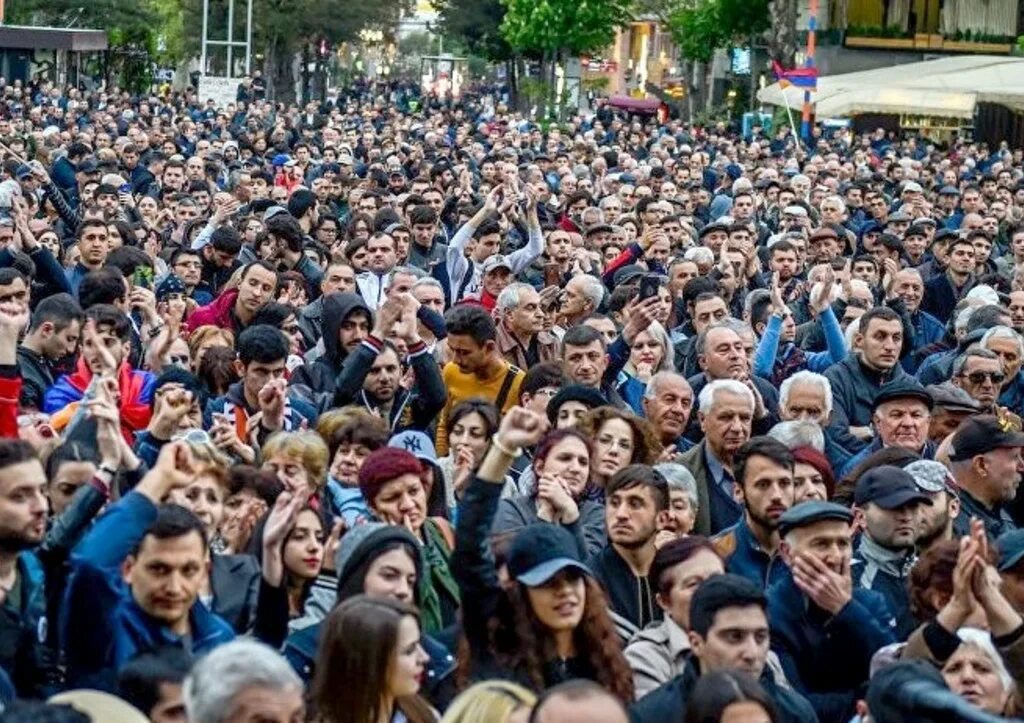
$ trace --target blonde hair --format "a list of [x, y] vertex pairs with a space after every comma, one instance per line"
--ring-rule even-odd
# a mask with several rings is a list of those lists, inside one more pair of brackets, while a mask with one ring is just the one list
[[311, 483], [320, 488], [326, 484], [328, 465], [328, 449], [326, 443], [316, 432], [308, 431], [299, 431], [295, 432], [279, 432], [273, 435], [262, 448], [262, 459], [268, 459], [278, 454], [301, 460]]
[[233, 349], [235, 340], [234, 335], [230, 330], [225, 329], [212, 325], [203, 325], [192, 331], [188, 339], [188, 345], [190, 357], [197, 366], [199, 361], [197, 354], [200, 348], [208, 343], [212, 340], [223, 339], [225, 343], [221, 345]]
[[508, 681], [494, 680], [478, 683], [465, 690], [451, 703], [440, 723], [506, 723], [515, 711], [524, 707], [532, 709], [536, 702], [536, 695], [525, 687]]

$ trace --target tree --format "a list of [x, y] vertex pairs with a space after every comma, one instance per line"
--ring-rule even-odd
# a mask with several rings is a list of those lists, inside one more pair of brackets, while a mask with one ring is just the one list
[[438, 12], [438, 28], [445, 37], [458, 41], [472, 53], [494, 61], [505, 61], [513, 57], [513, 49], [502, 34], [501, 25], [505, 15], [505, 8], [500, 0], [435, 0], [434, 6]]

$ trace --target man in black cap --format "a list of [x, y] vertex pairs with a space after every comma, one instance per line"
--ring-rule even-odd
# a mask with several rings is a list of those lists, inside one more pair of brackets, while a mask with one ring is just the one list
[[1001, 591], [1015, 609], [1019, 612], [1024, 611], [1024, 530], [1012, 530], [1001, 535], [996, 542], [998, 553], [997, 569], [1002, 580]]
[[895, 621], [882, 594], [853, 586], [850, 569], [851, 558], [852, 514], [848, 508], [829, 502], [807, 501], [794, 506], [780, 517], [781, 552], [791, 572], [768, 590], [772, 645], [792, 686], [810, 700], [821, 721], [847, 720], [851, 716], [863, 682], [868, 679], [871, 658], [878, 649], [895, 641]]
[[921, 531], [920, 520], [920, 506], [931, 506], [932, 501], [918, 486], [910, 474], [895, 466], [883, 465], [869, 470], [857, 481], [854, 499], [854, 513], [856, 522], [862, 533], [851, 563], [851, 572], [855, 586], [882, 593], [897, 621], [897, 634], [900, 639], [906, 639], [918, 624], [910, 613], [908, 579], [910, 570], [916, 560], [915, 545]]
[[934, 402], [929, 393], [919, 384], [908, 376], [883, 386], [875, 397], [873, 404], [872, 425], [875, 435], [871, 443], [848, 461], [837, 470], [837, 477], [843, 477], [851, 472], [871, 454], [886, 447], [902, 447], [926, 459], [933, 459], [938, 445], [929, 439], [930, 415]]
[[1008, 421], [994, 416], [984, 415], [966, 419], [953, 437], [949, 455], [952, 471], [960, 490], [961, 510], [954, 523], [954, 530], [957, 535], [969, 534], [971, 517], [977, 517], [983, 521], [989, 536], [994, 538], [1017, 527], [1004, 505], [1015, 498], [1024, 466], [1020, 451], [1024, 444], [1024, 434], [1011, 431]]

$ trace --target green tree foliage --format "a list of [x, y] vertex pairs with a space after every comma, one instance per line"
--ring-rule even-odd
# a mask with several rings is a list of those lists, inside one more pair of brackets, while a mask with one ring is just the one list
[[493, 61], [501, 61], [509, 59], [513, 54], [512, 48], [501, 32], [501, 24], [505, 16], [506, 9], [500, 0], [435, 0], [434, 5], [439, 15], [438, 26], [443, 35], [456, 41], [466, 48], [470, 53], [484, 57]]
[[635, 0], [500, 0], [507, 10], [501, 25], [501, 32], [513, 48], [526, 52], [557, 54], [568, 53], [575, 55], [599, 50], [609, 45], [614, 39], [616, 29], [630, 21], [634, 15]]
[[686, 58], [700, 62], [710, 62], [715, 50], [735, 45], [748, 45], [751, 36], [759, 36], [770, 29], [769, 0], [655, 0], [651, 5], [667, 27]]

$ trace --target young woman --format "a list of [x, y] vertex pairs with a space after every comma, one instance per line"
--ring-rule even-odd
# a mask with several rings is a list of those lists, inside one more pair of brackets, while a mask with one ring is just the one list
[[414, 456], [404, 449], [385, 447], [374, 452], [367, 457], [359, 473], [360, 490], [375, 519], [387, 524], [404, 526], [415, 536], [422, 546], [425, 566], [420, 585], [421, 601], [420, 608], [424, 630], [435, 633], [455, 623], [459, 606], [459, 590], [452, 575], [449, 563], [453, 541], [453, 533], [449, 523], [444, 518], [428, 517], [427, 510], [428, 488], [432, 473]]
[[[500, 427], [460, 505], [452, 567], [467, 605], [463, 606], [463, 632], [469, 653], [462, 659], [463, 673], [471, 681], [501, 677], [540, 691], [571, 678], [593, 679], [627, 704], [634, 698], [630, 670], [621, 652], [602, 589], [582, 562], [583, 546], [562, 526], [530, 524], [513, 537], [507, 556], [508, 584], [501, 584], [489, 540], [494, 515], [506, 471], [523, 448], [540, 442], [548, 423], [543, 416], [519, 406], [505, 414]], [[557, 432], [559, 441], [572, 443], [565, 450], [584, 475], [590, 461], [586, 446], [578, 435]], [[555, 442], [552, 463], [563, 455]]]
[[593, 441], [594, 453], [591, 460], [590, 482], [602, 492], [607, 482], [613, 475], [631, 464], [639, 463], [651, 465], [656, 462], [662, 447], [649, 423], [644, 419], [609, 406], [602, 406], [585, 414], [578, 427], [583, 434]]
[[330, 614], [325, 622], [311, 694], [316, 720], [328, 723], [431, 723], [437, 719], [432, 709], [418, 694], [428, 659], [422, 647], [419, 619], [415, 608], [405, 603], [382, 597], [357, 596], [341, 604]]
[[[332, 608], [357, 595], [388, 598], [407, 604], [419, 604], [419, 580], [422, 574], [422, 561], [417, 540], [406, 528], [367, 521], [351, 529], [342, 537], [335, 556], [326, 556], [322, 575], [314, 584], [307, 602], [304, 617], [293, 622], [292, 630], [283, 647], [283, 654], [306, 683], [312, 678], [324, 619]], [[454, 658], [443, 644], [425, 633], [422, 644], [429, 657], [424, 685], [424, 695], [436, 706], [442, 709], [454, 694]]]
[[571, 532], [588, 558], [603, 549], [607, 542], [603, 506], [596, 496], [588, 494], [592, 450], [589, 438], [576, 429], [556, 429], [539, 440], [531, 469], [535, 482], [529, 486], [531, 492], [500, 500], [493, 526], [495, 532], [513, 531], [539, 521], [559, 524]]
[[[455, 406], [447, 420], [449, 447], [449, 454], [436, 461], [444, 477], [446, 508], [453, 511], [480, 460], [490, 444], [490, 440], [497, 431], [499, 414], [493, 404], [480, 400], [467, 400]], [[512, 496], [516, 490], [510, 478], [504, 490], [505, 496]]]
[[637, 334], [631, 348], [630, 356], [617, 381], [617, 391], [637, 415], [643, 415], [642, 399], [648, 383], [653, 375], [664, 369], [673, 369], [674, 349], [670, 337], [662, 324], [654, 320], [647, 329]]

